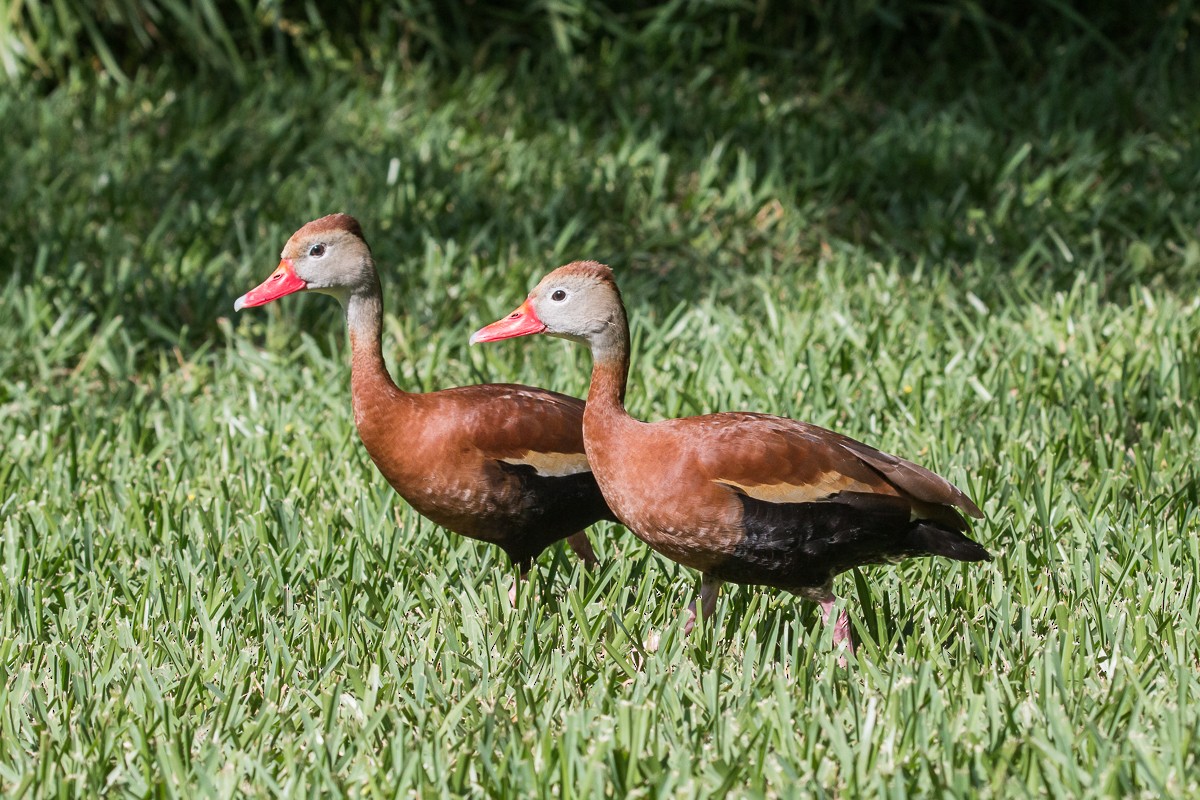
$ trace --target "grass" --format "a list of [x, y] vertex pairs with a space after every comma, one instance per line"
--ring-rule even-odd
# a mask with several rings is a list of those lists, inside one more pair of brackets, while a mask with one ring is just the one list
[[[124, 82], [76, 70], [55, 85], [10, 85], [0, 95], [7, 140], [0, 154], [0, 255], [10, 267], [0, 287], [0, 560], [0, 791], [6, 796], [315, 794], [745, 796], [1184, 796], [1197, 794], [1200, 454], [1200, 319], [1195, 67], [1188, 52], [1162, 70], [1136, 58], [1092, 61], [1081, 43], [1028, 81], [1015, 81], [992, 59], [864, 82], [849, 67], [791, 73], [751, 60], [654, 72], [610, 53], [565, 80], [546, 80], [533, 61], [449, 75], [425, 64], [360, 74], [340, 68], [299, 77], [268, 69], [255, 85], [199, 88], [174, 69], [136, 73]], [[419, 389], [511, 379], [582, 394], [589, 366], [578, 348], [552, 340], [467, 348], [468, 333], [513, 307], [542, 273], [571, 258], [596, 257], [616, 266], [635, 322], [631, 410], [647, 419], [735, 408], [776, 412], [824, 424], [929, 465], [967, 489], [986, 512], [974, 535], [998, 556], [983, 567], [929, 560], [847, 574], [837, 582], [862, 644], [858, 661], [842, 671], [812, 607], [768, 590], [726, 591], [712, 625], [684, 640], [678, 615], [696, 589], [695, 576], [653, 554], [617, 525], [592, 534], [605, 566], [589, 575], [561, 550], [545, 554], [514, 610], [501, 553], [445, 533], [412, 513], [378, 477], [353, 433], [341, 317], [329, 298], [301, 297], [233, 317], [231, 301], [270, 272], [285, 238], [305, 220], [338, 209], [360, 216], [385, 277], [386, 352], [401, 385]], [[657, 653], [641, 647], [649, 631], [663, 632]]]

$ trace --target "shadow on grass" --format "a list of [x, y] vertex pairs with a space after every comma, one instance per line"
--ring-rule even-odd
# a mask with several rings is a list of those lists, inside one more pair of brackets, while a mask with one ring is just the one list
[[[420, 316], [429, 328], [460, 327], [468, 304], [483, 294], [502, 292], [516, 301], [540, 274], [570, 259], [595, 258], [616, 266], [632, 306], [666, 309], [713, 294], [738, 305], [748, 276], [805, 284], [814, 264], [843, 251], [913, 269], [945, 270], [985, 300], [1010, 300], [1013, 284], [1039, 292], [1069, 287], [1082, 272], [1101, 284], [1105, 297], [1119, 302], [1132, 285], [1157, 282], [1183, 286], [1200, 261], [1196, 227], [1200, 152], [1192, 132], [1197, 61], [1193, 47], [1169, 48], [1195, 22], [1184, 11], [1155, 39], [1142, 27], [1117, 40], [1112, 17], [1062, 22], [1043, 35], [996, 18], [968, 24], [934, 24], [908, 9], [893, 30], [871, 14], [856, 22], [880, 48], [873, 53], [842, 31], [830, 42], [771, 32], [760, 48], [744, 33], [674, 51], [658, 39], [608, 34], [611, 47], [537, 56], [534, 49], [513, 49], [474, 71], [448, 75], [434, 67], [374, 62], [362, 72], [312, 66], [296, 76], [269, 62], [259, 82], [199, 88], [181, 71], [145, 72], [123, 87], [67, 80], [48, 95], [16, 88], [4, 98], [12, 143], [0, 158], [12, 210], [1, 223], [0, 254], [57, 314], [122, 317], [133, 341], [189, 351], [214, 338], [232, 300], [267, 274], [289, 233], [311, 217], [342, 209], [361, 217], [383, 272], [391, 310]], [[306, 303], [287, 312], [301, 330], [336, 324], [328, 303]], [[428, 269], [429, 249], [449, 245], [461, 261]], [[460, 285], [463, 260], [482, 264], [471, 284]], [[932, 35], [926, 42], [902, 42], [904, 31]]]

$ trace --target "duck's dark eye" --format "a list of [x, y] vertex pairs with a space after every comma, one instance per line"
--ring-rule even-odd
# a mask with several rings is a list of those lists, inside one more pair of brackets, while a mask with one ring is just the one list
[[308, 253], [310, 257], [314, 257], [318, 258], [324, 255], [326, 250], [326, 245], [319, 243], [311, 246]]
[[563, 289], [559, 289], [552, 292], [551, 299], [554, 301], [559, 302], [563, 301], [566, 297], [566, 293]]

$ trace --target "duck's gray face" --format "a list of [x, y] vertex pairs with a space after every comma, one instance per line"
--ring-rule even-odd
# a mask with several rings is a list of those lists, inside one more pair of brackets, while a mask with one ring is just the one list
[[235, 311], [250, 307], [260, 306], [292, 293], [308, 290], [344, 297], [371, 280], [372, 268], [369, 248], [362, 237], [359, 225], [353, 218], [343, 214], [335, 214], [309, 223], [295, 233], [285, 244], [278, 267], [267, 279], [235, 301]]
[[591, 341], [605, 333], [615, 318], [614, 310], [619, 306], [620, 301], [608, 268], [591, 262], [577, 262], [552, 271], [534, 288], [521, 306], [506, 317], [477, 331], [471, 338], [471, 343], [495, 341], [520, 336], [541, 333], [579, 341]]

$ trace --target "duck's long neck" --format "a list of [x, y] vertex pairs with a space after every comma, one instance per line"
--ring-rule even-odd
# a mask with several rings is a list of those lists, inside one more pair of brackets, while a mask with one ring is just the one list
[[589, 339], [593, 360], [593, 369], [587, 401], [587, 410], [606, 418], [629, 417], [624, 405], [630, 358], [630, 340], [628, 326], [623, 309], [618, 308], [614, 317], [602, 331]]
[[372, 285], [355, 291], [344, 301], [351, 346], [351, 382], [355, 419], [361, 430], [363, 424], [380, 405], [406, 394], [396, 386], [387, 370], [382, 354], [382, 300], [380, 287], [377, 278]]

